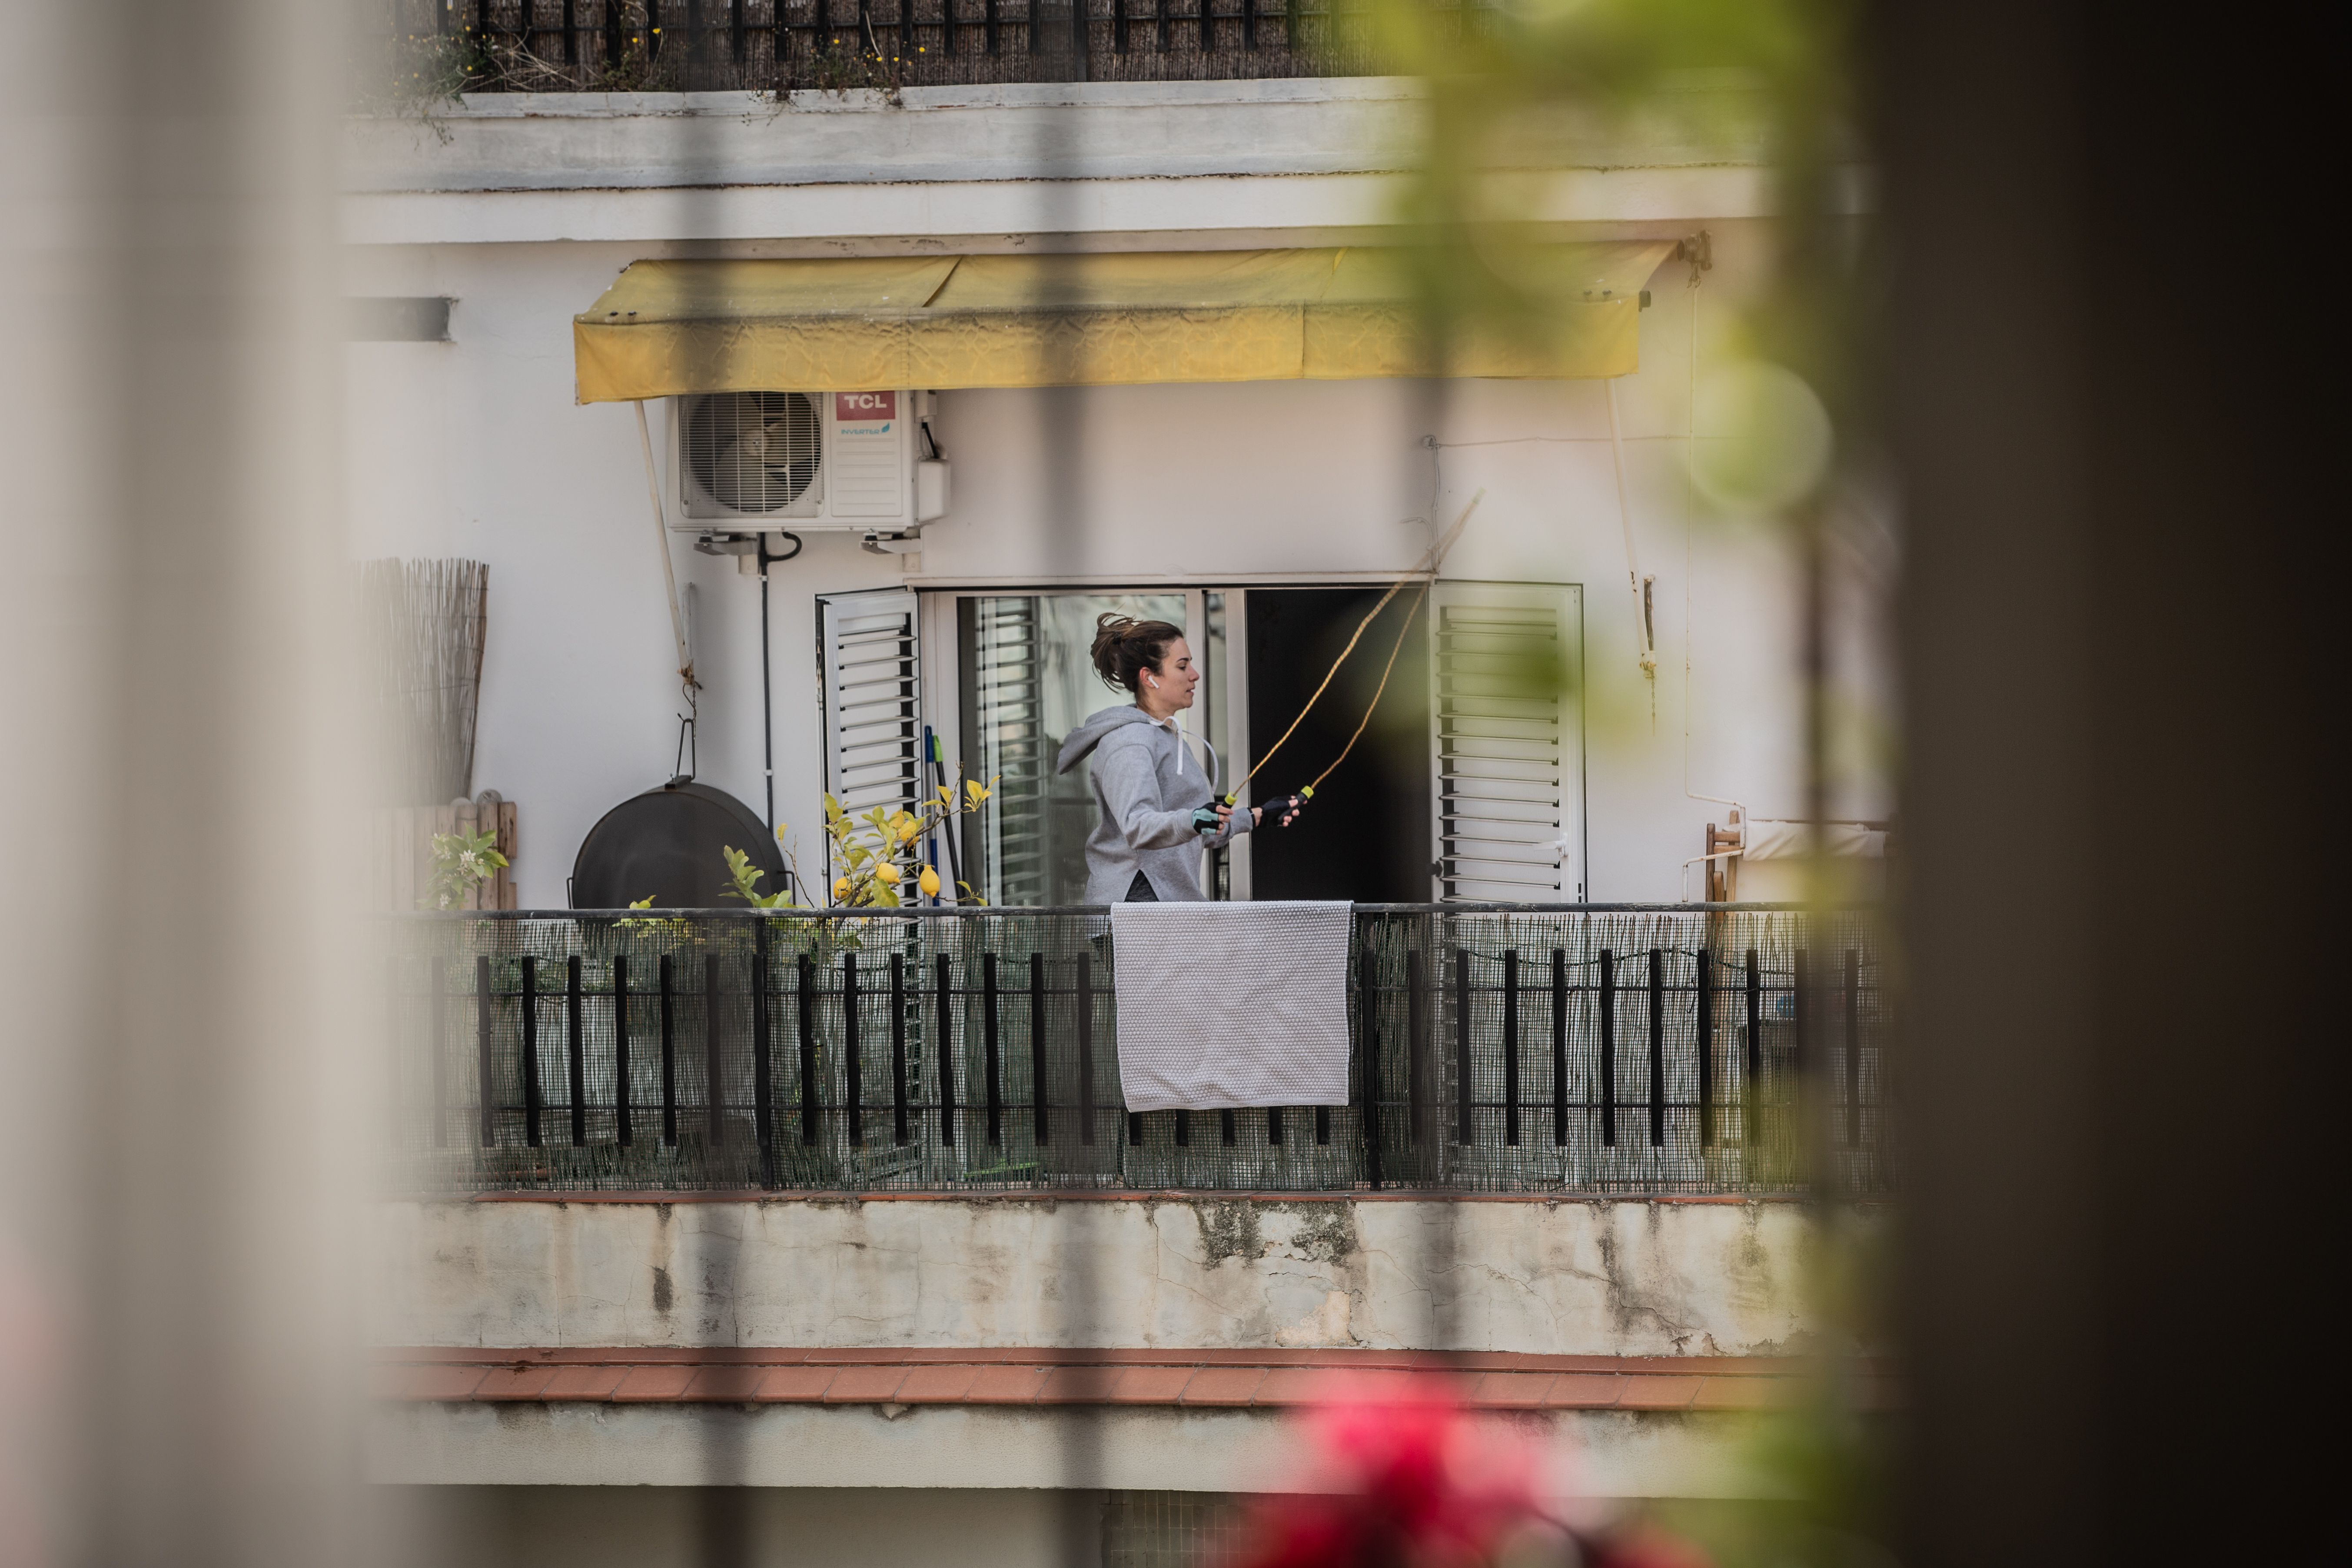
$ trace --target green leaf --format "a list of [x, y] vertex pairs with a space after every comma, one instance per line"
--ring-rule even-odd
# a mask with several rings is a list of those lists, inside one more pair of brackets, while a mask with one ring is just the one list
[[721, 896], [739, 899], [757, 906], [761, 902], [757, 885], [765, 876], [764, 870], [753, 865], [748, 854], [730, 846], [722, 846], [723, 858], [735, 885], [734, 889]]

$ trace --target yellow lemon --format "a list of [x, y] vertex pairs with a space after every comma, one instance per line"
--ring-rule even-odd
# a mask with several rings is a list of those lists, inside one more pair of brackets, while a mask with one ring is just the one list
[[897, 836], [902, 843], [910, 841], [917, 836], [918, 826], [912, 819], [901, 821], [897, 830]]
[[877, 867], [876, 876], [886, 884], [894, 886], [901, 881], [901, 873], [896, 866], [886, 862]]
[[847, 876], [837, 878], [833, 887], [832, 895], [836, 903], [845, 896], [851, 884]]
[[941, 881], [936, 869], [927, 865], [921, 868], [918, 885], [924, 896], [936, 897], [940, 890]]

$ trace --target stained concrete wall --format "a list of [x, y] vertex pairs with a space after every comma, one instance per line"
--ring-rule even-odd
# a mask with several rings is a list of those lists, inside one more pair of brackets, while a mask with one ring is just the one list
[[[1070, 1498], [1055, 1491], [1003, 1489], [945, 1490], [730, 1488], [718, 1492], [681, 1488], [492, 1485], [477, 1482], [417, 1492], [396, 1487], [380, 1500], [392, 1529], [409, 1549], [386, 1560], [434, 1563], [442, 1568], [596, 1568], [718, 1561], [744, 1564], [954, 1563], [960, 1568], [1028, 1568], [1066, 1559], [1058, 1550], [1063, 1531], [1071, 1529], [1080, 1542], [1102, 1535], [1102, 1497]], [[735, 1549], [713, 1552], [714, 1538]]]
[[[378, 1406], [370, 1436], [368, 1473], [374, 1481], [411, 1484], [609, 1487], [889, 1488], [920, 1491], [1097, 1488], [1223, 1492], [1313, 1489], [1294, 1420], [1275, 1411], [1118, 1407], [415, 1404]], [[1533, 1452], [1542, 1489], [1560, 1498], [1730, 1498], [1771, 1495], [1778, 1483], [1757, 1464], [1751, 1418], [1730, 1413], [1563, 1411], [1480, 1417], [1510, 1428]]]
[[783, 1199], [766, 1202], [401, 1202], [383, 1205], [368, 1331], [373, 1343], [518, 1347], [723, 1345], [870, 1347], [1423, 1348], [1574, 1354], [1774, 1354], [1809, 1343], [1803, 1290], [1811, 1223], [1795, 1205], [1732, 1202], [1096, 1200], [995, 1197], [922, 1200]]
[[[1171, 1530], [1164, 1487], [1139, 1493], [997, 1489], [626, 1488], [466, 1484], [429, 1488], [386, 1486], [376, 1494], [390, 1536], [410, 1547], [395, 1560], [462, 1568], [644, 1568], [646, 1564], [720, 1560], [760, 1566], [951, 1563], [958, 1568], [1032, 1568], [1037, 1564], [1160, 1563], [1172, 1557], [1137, 1554], [1151, 1546], [1164, 1553], [1202, 1535]], [[1722, 1516], [1724, 1505], [1677, 1500], [1673, 1518], [1686, 1526]], [[1207, 1518], [1186, 1521], [1199, 1532]]]

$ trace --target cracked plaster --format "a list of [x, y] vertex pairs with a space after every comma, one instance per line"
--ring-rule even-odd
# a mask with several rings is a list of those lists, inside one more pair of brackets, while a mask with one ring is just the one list
[[1075, 1203], [993, 1198], [982, 1201], [636, 1203], [393, 1202], [381, 1205], [371, 1329], [375, 1342], [508, 1346], [741, 1344], [858, 1347], [1096, 1344], [1178, 1348], [1441, 1348], [1583, 1354], [1769, 1353], [1805, 1336], [1798, 1287], [1809, 1222], [1796, 1205], [1732, 1204], [1349, 1202], [1160, 1199]]

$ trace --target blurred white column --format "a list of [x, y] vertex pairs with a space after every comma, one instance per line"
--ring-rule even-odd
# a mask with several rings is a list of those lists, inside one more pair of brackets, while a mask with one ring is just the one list
[[5, 0], [6, 48], [0, 51], [0, 257], [8, 323], [0, 414], [7, 495], [0, 513], [0, 1563], [329, 1564], [347, 1559], [352, 1478], [347, 1184], [370, 1153], [346, 1088], [364, 1043], [337, 1019], [367, 1016], [369, 1002], [345, 991], [340, 832], [345, 700], [333, 366], [331, 200], [339, 68], [334, 7], [263, 0]]

